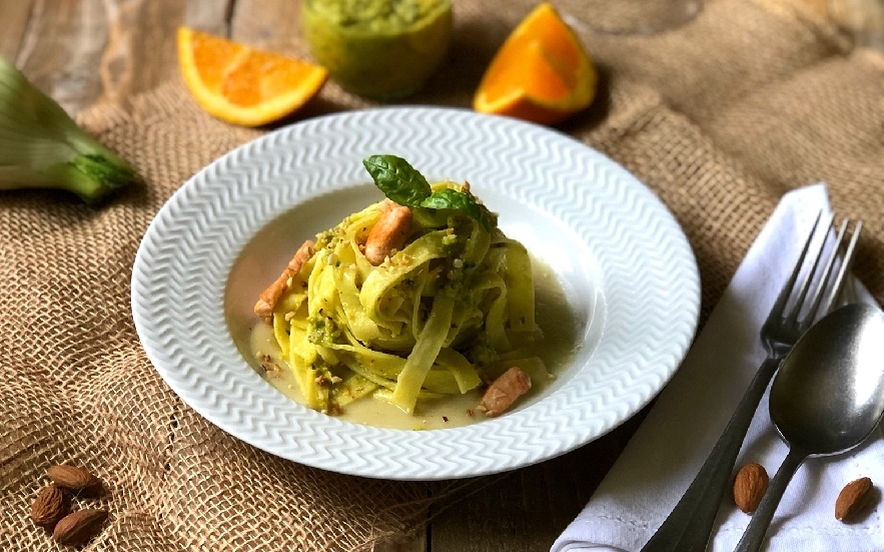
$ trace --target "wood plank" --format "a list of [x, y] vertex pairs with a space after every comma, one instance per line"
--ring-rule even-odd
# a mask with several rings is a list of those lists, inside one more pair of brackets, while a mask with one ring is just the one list
[[0, 0], [0, 37], [0, 55], [14, 64], [17, 64], [17, 56], [29, 23], [33, 0]]
[[184, 20], [186, 4], [172, 0], [116, 0], [105, 2], [108, 25], [106, 46], [101, 57], [100, 70], [103, 87], [101, 99], [124, 104], [131, 96], [152, 89], [177, 73], [176, 29]]
[[0, 11], [4, 16], [0, 25], [3, 53], [13, 58], [15, 63], [36, 86], [59, 102], [71, 114], [102, 100], [125, 103], [131, 96], [151, 89], [174, 75], [178, 71], [175, 35], [176, 28], [185, 22], [212, 31], [225, 30], [233, 0], [192, 0], [186, 3], [174, 0], [78, 0], [21, 2], [14, 0], [0, 0]]
[[231, 18], [235, 0], [214, 0], [210, 1], [188, 0], [184, 14], [183, 23], [189, 27], [221, 36], [228, 36]]
[[299, 38], [301, 33], [299, 3], [288, 0], [238, 0], [233, 8], [230, 33], [233, 39], [246, 43], [253, 47], [260, 48], [295, 57], [304, 58], [307, 54], [306, 47]]
[[[97, 71], [106, 35], [106, 22], [101, 0], [69, 0], [50, 2], [37, 0], [32, 3], [26, 27], [21, 35], [14, 63], [37, 87], [55, 99], [71, 113], [92, 104], [101, 93], [101, 82]], [[15, 1], [8, 0], [7, 5]]]

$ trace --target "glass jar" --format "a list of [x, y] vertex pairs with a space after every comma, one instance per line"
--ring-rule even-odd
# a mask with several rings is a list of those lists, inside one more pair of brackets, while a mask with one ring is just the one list
[[302, 0], [302, 25], [311, 53], [317, 62], [328, 69], [330, 77], [347, 91], [373, 99], [387, 100], [405, 97], [419, 90], [444, 59], [450, 46], [453, 30], [453, 18], [450, 0]]

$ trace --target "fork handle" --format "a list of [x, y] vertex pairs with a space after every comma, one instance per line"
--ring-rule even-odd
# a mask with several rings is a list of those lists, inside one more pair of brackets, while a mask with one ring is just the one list
[[665, 521], [640, 552], [702, 552], [706, 550], [721, 501], [729, 484], [736, 459], [758, 406], [783, 357], [768, 357], [760, 366], [724, 431], [692, 483]]

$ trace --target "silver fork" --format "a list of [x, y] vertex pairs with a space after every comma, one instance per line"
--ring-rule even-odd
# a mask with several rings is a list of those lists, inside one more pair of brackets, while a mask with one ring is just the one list
[[[845, 219], [838, 230], [833, 247], [822, 271], [816, 274], [826, 249], [827, 238], [834, 221], [834, 216], [829, 217], [819, 246], [809, 262], [805, 264], [822, 216], [818, 215], [789, 279], [783, 287], [761, 330], [761, 339], [767, 351], [767, 358], [759, 368], [722, 435], [692, 483], [665, 521], [643, 548], [641, 552], [702, 552], [706, 550], [721, 501], [730, 481], [735, 462], [755, 412], [765, 391], [782, 360], [802, 334], [814, 323], [815, 319], [831, 310], [837, 303], [851, 266], [858, 238], [862, 228], [862, 221], [857, 222], [840, 264], [835, 261], [847, 233], [849, 220]], [[831, 277], [837, 272], [835, 279], [829, 286]], [[803, 272], [802, 283], [795, 289]], [[806, 265], [810, 266], [805, 272], [801, 269]]]

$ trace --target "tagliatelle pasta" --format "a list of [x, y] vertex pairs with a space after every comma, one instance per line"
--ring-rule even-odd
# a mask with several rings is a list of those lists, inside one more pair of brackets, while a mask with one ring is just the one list
[[[528, 348], [541, 335], [535, 323], [533, 280], [528, 252], [520, 243], [505, 236], [496, 226], [496, 218], [469, 192], [469, 186], [446, 181], [426, 186], [426, 191], [405, 200], [412, 206], [385, 199], [350, 215], [333, 228], [318, 234], [314, 243], [307, 242], [256, 307], [272, 324], [274, 337], [308, 407], [334, 415], [353, 401], [372, 398], [390, 403], [411, 414], [422, 399], [438, 399], [484, 387], [509, 368], [520, 367], [530, 374], [546, 378], [545, 366]], [[384, 156], [383, 162], [396, 164], [395, 181], [400, 184], [413, 176], [411, 167], [399, 158]], [[377, 184], [389, 196], [402, 201], [402, 194], [388, 189], [373, 171]]]

